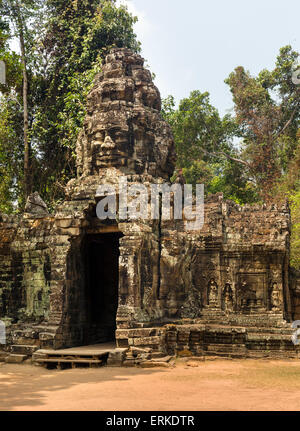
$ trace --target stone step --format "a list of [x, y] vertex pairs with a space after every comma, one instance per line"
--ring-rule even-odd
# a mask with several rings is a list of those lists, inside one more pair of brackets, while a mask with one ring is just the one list
[[297, 359], [299, 358], [299, 354], [295, 351], [279, 350], [249, 350], [248, 353], [248, 358], [259, 359], [283, 359], [283, 360], [288, 358], [291, 359]]
[[105, 344], [101, 344], [61, 349], [56, 350], [52, 349], [42, 349], [35, 351], [32, 357], [33, 363], [48, 365], [46, 364], [56, 364], [59, 366], [62, 364], [67, 363], [75, 365], [84, 363], [98, 365], [96, 364], [104, 365], [106, 364], [109, 354], [115, 352], [116, 356], [114, 359], [122, 360], [123, 350], [125, 349], [116, 349], [114, 343], [107, 343]]
[[254, 334], [252, 333], [259, 334], [271, 334], [284, 335], [288, 335], [292, 334], [295, 330], [296, 329], [288, 328], [262, 328], [255, 327], [251, 327], [247, 328], [247, 334]]
[[27, 355], [17, 354], [8, 354], [10, 355], [6, 357], [5, 362], [8, 363], [21, 363], [29, 357]]
[[273, 340], [278, 341], [282, 340], [286, 341], [290, 341], [292, 344], [291, 334], [270, 333], [270, 332], [263, 333], [259, 332], [252, 332], [247, 334], [247, 341], [271, 341]]
[[58, 358], [54, 359], [44, 358], [34, 360], [38, 363], [44, 364], [49, 363], [53, 363], [57, 364], [68, 363], [73, 365], [78, 364], [84, 363], [89, 364], [97, 364], [99, 365], [103, 363], [103, 360], [100, 359], [84, 358], [77, 359], [73, 358]]
[[222, 317], [218, 314], [206, 314], [202, 316], [201, 321], [196, 323], [203, 324], [207, 324], [220, 325], [220, 322], [222, 322], [224, 326], [233, 327], [245, 327], [248, 329], [252, 327], [254, 328], [260, 327], [260, 330], [268, 330], [269, 328], [276, 329], [290, 329], [290, 324], [282, 320], [282, 318], [278, 316], [269, 315], [263, 316], [265, 315], [233, 315], [229, 317]]
[[39, 347], [35, 345], [11, 345], [10, 348], [11, 353], [19, 354], [24, 355], [32, 355]]
[[212, 352], [216, 352], [232, 354], [232, 353], [237, 354], [246, 354], [247, 350], [246, 345], [244, 344], [231, 344], [213, 343], [209, 343], [204, 346], [204, 353], [206, 354]]
[[40, 333], [42, 332], [55, 334], [56, 333], [58, 328], [57, 326], [45, 325], [38, 325], [40, 326], [35, 326], [34, 329], [35, 330]]
[[28, 345], [32, 346], [35, 345], [38, 347], [40, 343], [39, 339], [35, 339], [26, 337], [17, 336], [13, 335], [12, 337], [12, 341], [14, 344], [15, 345]]

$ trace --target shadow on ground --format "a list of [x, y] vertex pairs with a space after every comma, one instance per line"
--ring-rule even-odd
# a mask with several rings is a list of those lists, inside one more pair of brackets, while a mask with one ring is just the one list
[[[82, 368], [59, 370], [48, 370], [40, 366], [23, 365], [0, 364], [0, 410], [4, 411], [13, 410], [18, 410], [18, 406], [31, 406], [34, 411], [35, 407], [43, 405], [48, 397], [48, 392], [53, 391], [57, 392], [63, 390], [82, 384], [86, 385], [90, 383], [120, 382], [125, 382], [140, 374], [145, 376], [162, 372], [162, 370], [131, 368], [117, 368], [111, 367], [89, 368]], [[58, 406], [56, 410], [64, 410], [64, 406]]]

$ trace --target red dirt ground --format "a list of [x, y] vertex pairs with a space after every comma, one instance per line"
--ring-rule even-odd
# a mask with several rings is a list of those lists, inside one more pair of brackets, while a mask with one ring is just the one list
[[88, 411], [116, 411], [120, 410], [131, 411], [172, 411], [176, 410], [187, 411], [217, 410], [224, 411], [244, 410], [248, 411], [263, 410], [275, 410], [279, 411], [300, 410], [300, 361], [217, 360], [201, 362], [191, 362], [177, 361], [176, 366], [170, 369], [110, 368], [85, 369], [81, 368], [59, 371], [28, 365], [0, 364], [0, 410], [19, 411], [41, 411], [45, 410], [56, 411]]

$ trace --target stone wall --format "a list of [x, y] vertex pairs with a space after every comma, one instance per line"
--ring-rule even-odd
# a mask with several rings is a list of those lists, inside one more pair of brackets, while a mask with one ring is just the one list
[[290, 268], [289, 274], [289, 278], [291, 297], [291, 301], [292, 319], [293, 321], [300, 320], [300, 271], [298, 271], [292, 268]]
[[[291, 317], [288, 277], [290, 216], [288, 207], [265, 206], [241, 207], [229, 201], [224, 201], [221, 195], [215, 195], [205, 202], [205, 223], [200, 232], [186, 232], [181, 224], [162, 223], [161, 293], [162, 308], [169, 311], [170, 316], [195, 318], [201, 316], [204, 309], [222, 310], [224, 314], [232, 312], [239, 313], [272, 312], [281, 313], [282, 317]], [[272, 298], [273, 289], [278, 291], [278, 305], [274, 306]], [[210, 290], [213, 298], [209, 301]]]
[[15, 323], [19, 321], [34, 321], [38, 319], [43, 320], [49, 316], [49, 305], [50, 275], [51, 269], [49, 247], [49, 236], [51, 225], [51, 219], [24, 219], [14, 220], [12, 217], [8, 218], [3, 217], [0, 223], [1, 240], [0, 244], [1, 266], [0, 302], [1, 316], [5, 316], [8, 322]]

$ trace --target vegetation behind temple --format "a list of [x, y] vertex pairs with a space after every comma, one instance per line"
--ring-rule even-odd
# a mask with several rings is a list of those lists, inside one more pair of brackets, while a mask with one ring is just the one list
[[[24, 0], [20, 9], [19, 0], [0, 0], [0, 56], [7, 63], [7, 85], [0, 87], [2, 94], [0, 113], [0, 211], [10, 212], [22, 209], [28, 191], [38, 191], [51, 209], [63, 196], [63, 189], [68, 180], [75, 176], [75, 143], [85, 115], [85, 101], [96, 73], [101, 70], [101, 61], [106, 52], [113, 46], [132, 48], [136, 53], [141, 49], [133, 30], [135, 19], [124, 7], [117, 7], [114, 0], [76, 0], [67, 2], [63, 0]], [[176, 107], [172, 95], [163, 101], [163, 115], [173, 129], [178, 155], [177, 169], [182, 171], [188, 183], [205, 183], [207, 193], [223, 192], [226, 198], [232, 199], [241, 204], [258, 202], [275, 199], [290, 199], [293, 219], [292, 264], [300, 268], [300, 185], [299, 178], [300, 156], [300, 87], [292, 84], [292, 68], [299, 55], [289, 46], [281, 49], [272, 70], [264, 70], [254, 77], [242, 67], [237, 67], [225, 81], [229, 86], [233, 95], [234, 113], [221, 117], [216, 108], [211, 105], [208, 92], [194, 91]], [[28, 149], [24, 135], [24, 63], [28, 81], [27, 101], [28, 107]], [[10, 49], [9, 43], [14, 36], [19, 40], [24, 37], [24, 58]], [[27, 151], [29, 156], [29, 175], [23, 170]]]
[[299, 55], [291, 46], [281, 47], [273, 70], [264, 69], [255, 78], [242, 67], [237, 67], [225, 81], [229, 86], [233, 96], [234, 114], [228, 114], [221, 118], [217, 110], [211, 105], [208, 93], [193, 91], [188, 98], [183, 99], [176, 110], [174, 99], [171, 95], [163, 101], [163, 115], [172, 127], [175, 139], [178, 157], [177, 169], [182, 171], [188, 183], [205, 183], [206, 194], [223, 192], [226, 198], [231, 199], [240, 204], [260, 202], [271, 200], [280, 201], [288, 199], [291, 206], [293, 227], [292, 232], [292, 251], [291, 264], [300, 269], [300, 86], [293, 83], [292, 72]]
[[[68, 180], [75, 175], [75, 143], [85, 115], [85, 102], [95, 76], [101, 69], [101, 62], [107, 51], [113, 46], [130, 48], [136, 52], [141, 49], [133, 30], [133, 25], [136, 20], [123, 6], [117, 7], [114, 0], [76, 0], [67, 2], [63, 0], [26, 0], [21, 3], [17, 0], [0, 0], [0, 55], [7, 64], [7, 85], [0, 86], [0, 90], [3, 94], [0, 110], [0, 211], [13, 212], [16, 200], [21, 210], [29, 191], [38, 191], [51, 208], [63, 197], [64, 187]], [[9, 41], [13, 38], [25, 40], [25, 57], [28, 86], [27, 94], [29, 134], [29, 176], [24, 171], [24, 160], [26, 153], [23, 119], [24, 111], [24, 99], [22, 55], [18, 55], [9, 48]]]

